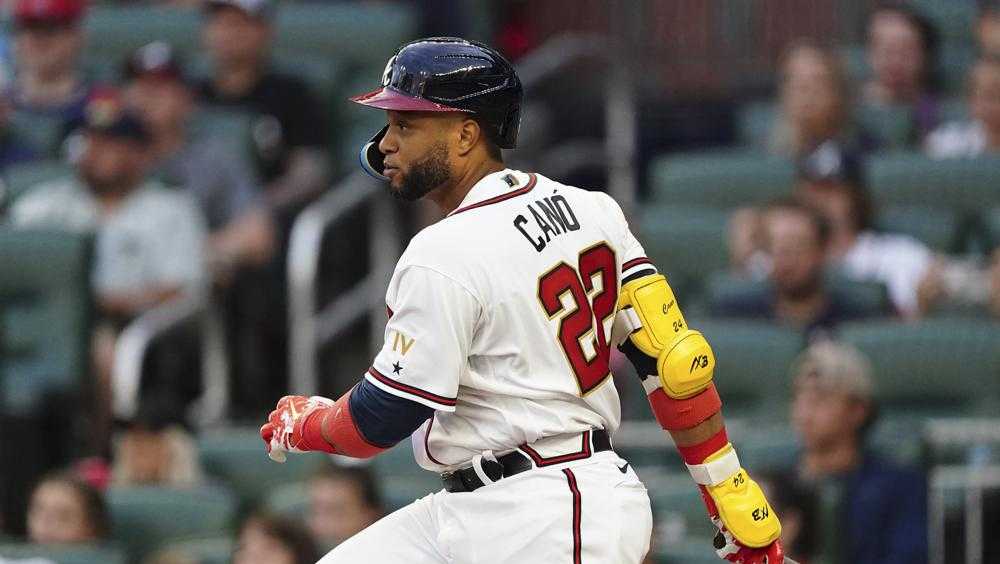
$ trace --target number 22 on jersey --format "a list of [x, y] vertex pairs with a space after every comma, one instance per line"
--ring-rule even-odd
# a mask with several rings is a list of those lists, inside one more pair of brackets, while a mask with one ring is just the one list
[[610, 375], [610, 331], [608, 321], [612, 320], [616, 309], [618, 289], [616, 257], [614, 252], [605, 241], [580, 251], [576, 267], [562, 261], [540, 277], [538, 287], [538, 298], [549, 319], [559, 318], [557, 339], [578, 382], [581, 394], [586, 394], [601, 384]]

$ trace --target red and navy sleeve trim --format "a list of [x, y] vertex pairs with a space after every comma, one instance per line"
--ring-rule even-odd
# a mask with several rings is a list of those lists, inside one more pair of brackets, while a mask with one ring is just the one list
[[646, 257], [640, 257], [635, 259], [625, 262], [622, 267], [622, 272], [629, 270], [629, 269], [643, 264], [647, 264], [651, 265], [652, 261]]
[[625, 262], [622, 266], [622, 277], [623, 283], [645, 276], [652, 274], [656, 274], [657, 271], [651, 260], [646, 257], [641, 257]]
[[528, 193], [534, 188], [537, 181], [537, 176], [533, 173], [529, 173], [529, 180], [527, 185], [522, 188], [469, 205], [455, 210], [448, 215], [450, 216], [467, 211], [478, 208], [497, 203]]
[[402, 383], [392, 379], [384, 375], [373, 367], [368, 369], [368, 375], [378, 382], [390, 388], [425, 400], [432, 403], [451, 408], [457, 406], [457, 399], [443, 396]]
[[533, 461], [537, 467], [543, 467], [568, 462], [585, 459], [591, 456], [591, 430], [582, 432], [582, 443], [581, 450], [577, 452], [548, 458], [542, 456], [530, 446], [526, 444], [519, 448], [528, 455]]
[[572, 532], [573, 540], [573, 564], [581, 564], [582, 554], [582, 536], [581, 531], [582, 509], [582, 500], [575, 475], [569, 468], [562, 470], [567, 479], [569, 488], [572, 494], [573, 506]]

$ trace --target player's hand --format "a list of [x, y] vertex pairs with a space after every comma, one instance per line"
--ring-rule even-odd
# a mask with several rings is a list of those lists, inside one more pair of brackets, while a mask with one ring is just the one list
[[271, 412], [266, 423], [261, 427], [260, 432], [268, 454], [271, 459], [281, 463], [285, 462], [287, 452], [306, 452], [298, 448], [302, 438], [303, 424], [309, 415], [318, 409], [334, 406], [333, 401], [327, 398], [316, 396], [311, 397], [299, 396], [284, 396], [278, 402], [275, 410]]
[[713, 542], [717, 553], [722, 559], [731, 562], [743, 564], [781, 564], [785, 561], [783, 550], [778, 540], [763, 548], [753, 548], [744, 546], [737, 541], [718, 517], [713, 517], [712, 521], [720, 529]]

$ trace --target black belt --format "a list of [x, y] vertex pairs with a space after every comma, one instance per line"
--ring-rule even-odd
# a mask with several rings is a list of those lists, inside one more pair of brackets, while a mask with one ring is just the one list
[[[543, 458], [528, 446], [522, 447], [534, 455], [530, 457], [519, 451], [514, 451], [498, 457], [494, 460], [482, 459], [481, 464], [483, 473], [493, 482], [531, 469], [534, 465], [540, 467], [588, 458], [594, 453], [612, 450], [609, 434], [604, 429], [590, 430], [582, 434], [584, 442], [581, 451], [555, 457]], [[476, 472], [475, 468], [471, 467], [441, 474], [445, 490], [449, 492], [471, 492], [485, 485]], [[591, 453], [591, 442], [594, 449]]]

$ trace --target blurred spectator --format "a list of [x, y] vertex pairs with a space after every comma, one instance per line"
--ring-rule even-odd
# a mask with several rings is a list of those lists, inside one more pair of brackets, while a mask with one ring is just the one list
[[[177, 297], [200, 292], [204, 278], [203, 250], [204, 238], [203, 221], [195, 203], [184, 194], [169, 190], [146, 178], [149, 158], [149, 136], [143, 123], [132, 114], [122, 111], [117, 99], [97, 98], [88, 105], [83, 133], [84, 149], [77, 167], [78, 178], [69, 178], [38, 186], [15, 202], [9, 211], [10, 222], [19, 227], [43, 226], [96, 233], [94, 268], [92, 275], [99, 318], [93, 341], [95, 366], [99, 377], [98, 400], [106, 418], [111, 398], [111, 372], [117, 335], [124, 325], [143, 312]], [[108, 428], [106, 420], [97, 422], [106, 436]]]
[[833, 142], [858, 150], [872, 149], [875, 143], [852, 122], [849, 81], [836, 53], [810, 42], [799, 42], [787, 50], [781, 63], [780, 114], [770, 136], [769, 143], [770, 150], [774, 153], [793, 157], [811, 152], [824, 143]]
[[840, 491], [837, 530], [841, 538], [823, 544], [840, 550], [836, 561], [858, 564], [919, 564], [927, 561], [927, 528], [926, 485], [924, 477], [917, 472], [900, 468], [865, 448], [866, 437], [877, 417], [877, 411], [870, 363], [859, 351], [830, 341], [811, 345], [795, 363], [793, 370], [792, 424], [804, 447], [796, 470], [801, 481], [819, 488], [836, 488]]
[[972, 119], [968, 121], [960, 121], [946, 123], [930, 134], [925, 144], [925, 149], [928, 155], [934, 158], [951, 158], [974, 157], [990, 153], [1000, 153], [1000, 54], [980, 57], [970, 72], [968, 102]]
[[1000, 56], [1000, 0], [979, 0], [978, 16], [976, 20], [974, 32], [977, 44], [981, 54], [991, 56]]
[[822, 332], [833, 330], [839, 323], [864, 316], [862, 312], [856, 311], [844, 297], [827, 289], [825, 282], [825, 263], [830, 240], [830, 229], [824, 218], [810, 208], [791, 200], [771, 204], [763, 213], [761, 219], [766, 252], [772, 263], [768, 286], [729, 297], [713, 305], [713, 314], [721, 316], [769, 319], [802, 329], [807, 335], [814, 337]]
[[60, 544], [97, 542], [107, 539], [109, 532], [109, 518], [104, 499], [100, 492], [82, 480], [68, 473], [54, 473], [42, 478], [31, 495], [27, 518], [28, 541], [39, 544]]
[[54, 155], [60, 150], [61, 136], [68, 131], [68, 125], [80, 121], [93, 88], [84, 78], [79, 67], [79, 58], [83, 51], [84, 35], [81, 22], [85, 11], [85, 0], [16, 0], [14, 11], [14, 43], [16, 73], [12, 96], [16, 118], [32, 128], [45, 131], [44, 135], [39, 134], [39, 141], [46, 141], [38, 149]]
[[378, 486], [374, 475], [368, 467], [356, 466], [340, 466], [329, 464], [311, 478], [308, 484], [309, 502], [307, 525], [314, 538], [323, 546], [333, 547], [369, 526], [382, 517], [384, 511]]
[[208, 0], [205, 5], [204, 41], [213, 66], [213, 75], [200, 86], [201, 101], [209, 105], [253, 112], [253, 139], [258, 169], [264, 181], [268, 201], [275, 211], [284, 214], [293, 214], [325, 189], [329, 180], [329, 169], [325, 148], [328, 142], [326, 117], [320, 103], [301, 79], [276, 72], [270, 66], [268, 57], [272, 34], [272, 19], [275, 7], [273, 0]]
[[192, 438], [178, 422], [178, 410], [172, 402], [157, 398], [148, 398], [141, 404], [137, 414], [117, 441], [112, 478], [112, 486], [128, 486], [151, 485], [180, 488], [194, 487], [203, 484], [203, 474], [198, 457], [197, 448]]
[[876, 105], [896, 105], [910, 107], [918, 139], [921, 139], [937, 125], [939, 118], [939, 102], [933, 91], [934, 72], [936, 64], [938, 39], [936, 31], [928, 19], [905, 4], [894, 3], [881, 6], [872, 12], [867, 21], [867, 58], [873, 74], [863, 89], [863, 98], [865, 102]]
[[126, 99], [142, 118], [150, 131], [153, 174], [169, 184], [183, 187], [197, 199], [206, 218], [211, 235], [208, 240], [208, 257], [217, 282], [226, 282], [233, 277], [237, 268], [243, 266], [259, 266], [269, 261], [274, 249], [274, 229], [268, 212], [263, 205], [261, 190], [251, 166], [238, 154], [229, 149], [223, 140], [192, 131], [193, 91], [186, 81], [183, 69], [175, 51], [168, 43], [158, 41], [148, 44], [134, 52], [127, 62], [124, 70]]
[[908, 317], [917, 317], [921, 312], [917, 288], [929, 271], [934, 254], [923, 244], [909, 236], [875, 231], [875, 210], [865, 182], [862, 161], [856, 156], [833, 147], [824, 146], [814, 153], [797, 162], [796, 196], [822, 214], [831, 227], [829, 258], [848, 277], [855, 280], [880, 282], [887, 287], [891, 301], [898, 311]]
[[783, 473], [769, 474], [758, 474], [757, 480], [774, 510], [780, 517], [782, 527], [780, 539], [786, 556], [794, 559], [800, 564], [809, 564], [818, 552], [820, 531], [818, 510], [815, 492], [802, 484], [792, 476]]
[[232, 562], [234, 564], [314, 564], [321, 555], [314, 541], [306, 530], [293, 520], [262, 514], [254, 514], [245, 521], [240, 531]]
[[12, 165], [37, 159], [40, 155], [26, 138], [11, 127], [10, 118], [13, 111], [12, 102], [9, 91], [0, 91], [0, 172]]

